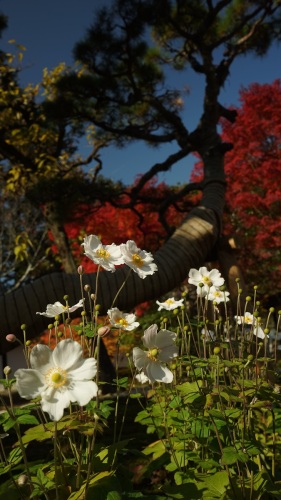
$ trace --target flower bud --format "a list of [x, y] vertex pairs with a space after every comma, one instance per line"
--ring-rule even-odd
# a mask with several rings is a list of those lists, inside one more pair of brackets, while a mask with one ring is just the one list
[[179, 312], [178, 309], [174, 309], [173, 312], [174, 315], [178, 315]]
[[3, 370], [3, 371], [6, 377], [7, 376], [11, 373], [12, 370], [10, 366], [5, 366]]
[[13, 334], [8, 334], [6, 337], [6, 339], [7, 341], [12, 343], [17, 341], [17, 337]]
[[64, 295], [63, 298], [66, 302], [67, 301], [69, 297], [68, 295]]
[[31, 341], [29, 340], [27, 340], [25, 344], [28, 348], [31, 344]]
[[274, 313], [275, 309], [274, 307], [270, 307], [269, 311], [270, 313]]
[[82, 265], [79, 265], [77, 269], [77, 271], [79, 275], [83, 275], [84, 273], [84, 269]]
[[20, 328], [22, 329], [20, 330], [26, 330], [27, 327], [26, 324], [22, 324]]
[[84, 287], [85, 292], [89, 293], [91, 290], [91, 288], [89, 284], [86, 284]]
[[53, 324], [49, 324], [48, 327], [49, 330], [53, 329], [54, 325]]
[[60, 331], [57, 333], [57, 337], [60, 338], [63, 336], [63, 332]]
[[26, 474], [22, 474], [18, 477], [17, 482], [19, 486], [22, 486], [26, 484], [28, 480], [28, 476]]
[[97, 334], [101, 337], [103, 337], [107, 336], [110, 332], [111, 331], [109, 327], [107, 326], [103, 326], [101, 327], [97, 330]]
[[247, 296], [245, 300], [247, 301], [245, 302], [250, 302], [251, 301], [251, 297], [249, 296]]
[[249, 362], [253, 361], [254, 357], [252, 354], [249, 354], [247, 358], [247, 359]]
[[213, 349], [213, 353], [216, 355], [219, 355], [221, 351], [220, 347], [216, 347]]
[[99, 311], [101, 307], [101, 305], [100, 304], [96, 304], [95, 307], [95, 311]]

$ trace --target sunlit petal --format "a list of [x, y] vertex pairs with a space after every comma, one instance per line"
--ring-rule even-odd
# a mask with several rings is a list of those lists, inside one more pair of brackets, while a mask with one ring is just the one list
[[42, 398], [41, 405], [43, 411], [48, 413], [50, 417], [53, 421], [59, 421], [62, 417], [65, 409], [69, 407], [70, 401], [70, 393], [66, 390], [60, 390], [62, 391], [57, 390], [53, 396], [53, 397]]
[[41, 373], [45, 373], [52, 364], [52, 360], [53, 352], [49, 347], [43, 344], [36, 344], [31, 351], [30, 358], [30, 363], [32, 368], [37, 370], [41, 372]]
[[95, 377], [97, 372], [97, 363], [95, 359], [93, 358], [82, 359], [82, 363], [79, 367], [72, 369], [71, 368], [68, 370], [69, 378], [81, 381], [85, 380], [89, 380]]
[[53, 352], [53, 361], [55, 366], [61, 367], [65, 370], [75, 369], [82, 364], [83, 360], [83, 353], [81, 345], [77, 342], [74, 342], [70, 339], [66, 339], [59, 342], [55, 348]]
[[70, 384], [72, 385], [68, 388], [68, 392], [70, 397], [71, 402], [76, 402], [81, 406], [85, 406], [92, 398], [96, 397], [98, 391], [98, 387], [96, 383], [92, 381], [82, 381], [84, 382], [79, 381], [78, 383]]
[[45, 384], [44, 378], [39, 371], [31, 369], [19, 369], [15, 372], [15, 376], [17, 380], [17, 384], [16, 385], [18, 392], [22, 398], [28, 399], [32, 399], [38, 397], [41, 393], [44, 388]]

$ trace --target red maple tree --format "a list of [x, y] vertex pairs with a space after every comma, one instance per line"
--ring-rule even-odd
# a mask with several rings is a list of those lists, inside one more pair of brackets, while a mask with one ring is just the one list
[[[268, 294], [275, 294], [281, 290], [281, 83], [279, 79], [270, 84], [252, 84], [247, 88], [242, 88], [240, 92], [240, 106], [236, 109], [237, 113], [236, 121], [232, 124], [226, 120], [222, 121], [222, 139], [233, 144], [233, 149], [225, 155], [225, 169], [227, 182], [226, 207], [224, 221], [224, 234], [235, 234], [239, 236], [242, 243], [238, 258], [249, 285], [260, 285], [261, 291]], [[192, 180], [199, 180], [201, 176], [200, 161], [195, 167], [192, 176]]]
[[[119, 244], [131, 239], [135, 241], [140, 248], [153, 252], [157, 250], [163, 243], [168, 234], [165, 230], [159, 219], [159, 215], [158, 210], [160, 202], [175, 189], [163, 183], [157, 183], [157, 178], [155, 178], [142, 189], [141, 197], [143, 198], [135, 204], [133, 208], [120, 208], [120, 206], [124, 206], [129, 204], [130, 199], [128, 194], [121, 195], [118, 199], [118, 205], [114, 200], [96, 204], [81, 204], [77, 206], [64, 226], [68, 238], [71, 243], [71, 248], [77, 264], [83, 265], [85, 272], [95, 272], [98, 266], [83, 255], [83, 248], [81, 244], [86, 235], [95, 234], [100, 238], [103, 244]], [[173, 204], [166, 211], [165, 216], [167, 223], [171, 226], [177, 226], [184, 215]], [[55, 245], [51, 248], [56, 255], [58, 253]], [[134, 187], [128, 187], [128, 191]]]

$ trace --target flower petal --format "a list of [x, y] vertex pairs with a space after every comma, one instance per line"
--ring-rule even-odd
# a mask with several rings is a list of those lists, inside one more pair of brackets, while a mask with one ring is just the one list
[[66, 370], [75, 369], [79, 367], [84, 361], [83, 357], [83, 353], [81, 345], [77, 342], [70, 339], [66, 339], [61, 341], [60, 341], [53, 351], [53, 362], [54, 366], [57, 366]]
[[138, 347], [134, 347], [136, 348], [133, 348], [133, 360], [135, 367], [139, 370], [143, 370], [141, 369], [145, 368], [149, 361], [148, 357], [147, 356], [147, 352], [144, 351]]
[[163, 329], [159, 331], [156, 338], [156, 346], [161, 349], [162, 349], [168, 346], [173, 345], [177, 337], [176, 333], [165, 329]]
[[53, 364], [52, 360], [53, 352], [47, 345], [41, 344], [37, 344], [32, 348], [30, 356], [30, 363], [32, 368], [44, 374]]
[[164, 348], [159, 350], [158, 357], [160, 362], [166, 362], [170, 361], [174, 358], [178, 356], [178, 348], [174, 343], [173, 345], [167, 346]]
[[156, 324], [154, 324], [144, 331], [144, 336], [142, 337], [143, 345], [147, 348], [151, 348], [156, 347], [156, 343], [157, 331], [158, 328]]
[[145, 373], [147, 376], [151, 381], [152, 382], [156, 381], [166, 383], [171, 383], [173, 379], [173, 374], [166, 366], [159, 364], [161, 363], [150, 361], [152, 362], [149, 362], [146, 368]]
[[27, 399], [31, 399], [35, 398], [39, 396], [43, 390], [45, 385], [45, 380], [43, 376], [37, 370], [29, 369], [18, 369], [14, 375], [17, 380], [16, 385], [17, 390], [21, 397]]
[[68, 392], [70, 396], [72, 402], [77, 402], [80, 406], [84, 406], [93, 398], [97, 396], [98, 388], [97, 384], [95, 382], [91, 381], [87, 380], [89, 381], [79, 381], [78, 383], [70, 384], [72, 385], [68, 388]]
[[64, 409], [68, 407], [70, 403], [71, 399], [69, 392], [64, 387], [60, 390], [57, 390], [47, 397], [47, 395], [42, 395], [41, 405], [43, 411], [48, 413], [52, 421], [58, 421], [63, 417]]
[[78, 381], [90, 380], [96, 376], [97, 370], [97, 363], [95, 359], [93, 358], [86, 358], [88, 359], [83, 359], [83, 361], [81, 365], [75, 368], [71, 369], [68, 370], [68, 375], [70, 380], [74, 380], [74, 379]]

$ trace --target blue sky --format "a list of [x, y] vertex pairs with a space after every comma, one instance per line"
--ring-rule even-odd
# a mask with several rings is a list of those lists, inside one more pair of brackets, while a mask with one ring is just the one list
[[[26, 47], [21, 78], [23, 84], [40, 82], [42, 75], [42, 70], [46, 67], [50, 69], [56, 66], [59, 62], [73, 63], [72, 50], [75, 43], [83, 37], [93, 18], [94, 12], [97, 7], [108, 3], [108, 0], [0, 0], [0, 11], [8, 17], [8, 28], [3, 34], [0, 46], [3, 50], [11, 50], [8, 40], [13, 39]], [[126, 184], [131, 184], [138, 173], [143, 173], [155, 163], [164, 160], [167, 155], [177, 150], [176, 146], [168, 145], [159, 149], [152, 149], [140, 144], [135, 144], [123, 150], [108, 148], [102, 153], [103, 167], [102, 174], [115, 180], [121, 180]], [[240, 59], [234, 63], [231, 73], [220, 96], [221, 103], [227, 106], [238, 104], [239, 96], [239, 90], [242, 86], [247, 87], [251, 82], [270, 83], [280, 76], [280, 46], [273, 46], [265, 58], [261, 59], [250, 57]], [[175, 75], [175, 86], [179, 88], [189, 87], [190, 92], [185, 101], [184, 120], [190, 131], [196, 126], [202, 107], [202, 92], [204, 83], [199, 76], [195, 75], [190, 71]], [[159, 179], [171, 184], [179, 184], [188, 182], [190, 171], [194, 161], [192, 156], [173, 167], [171, 172], [160, 174]]]

